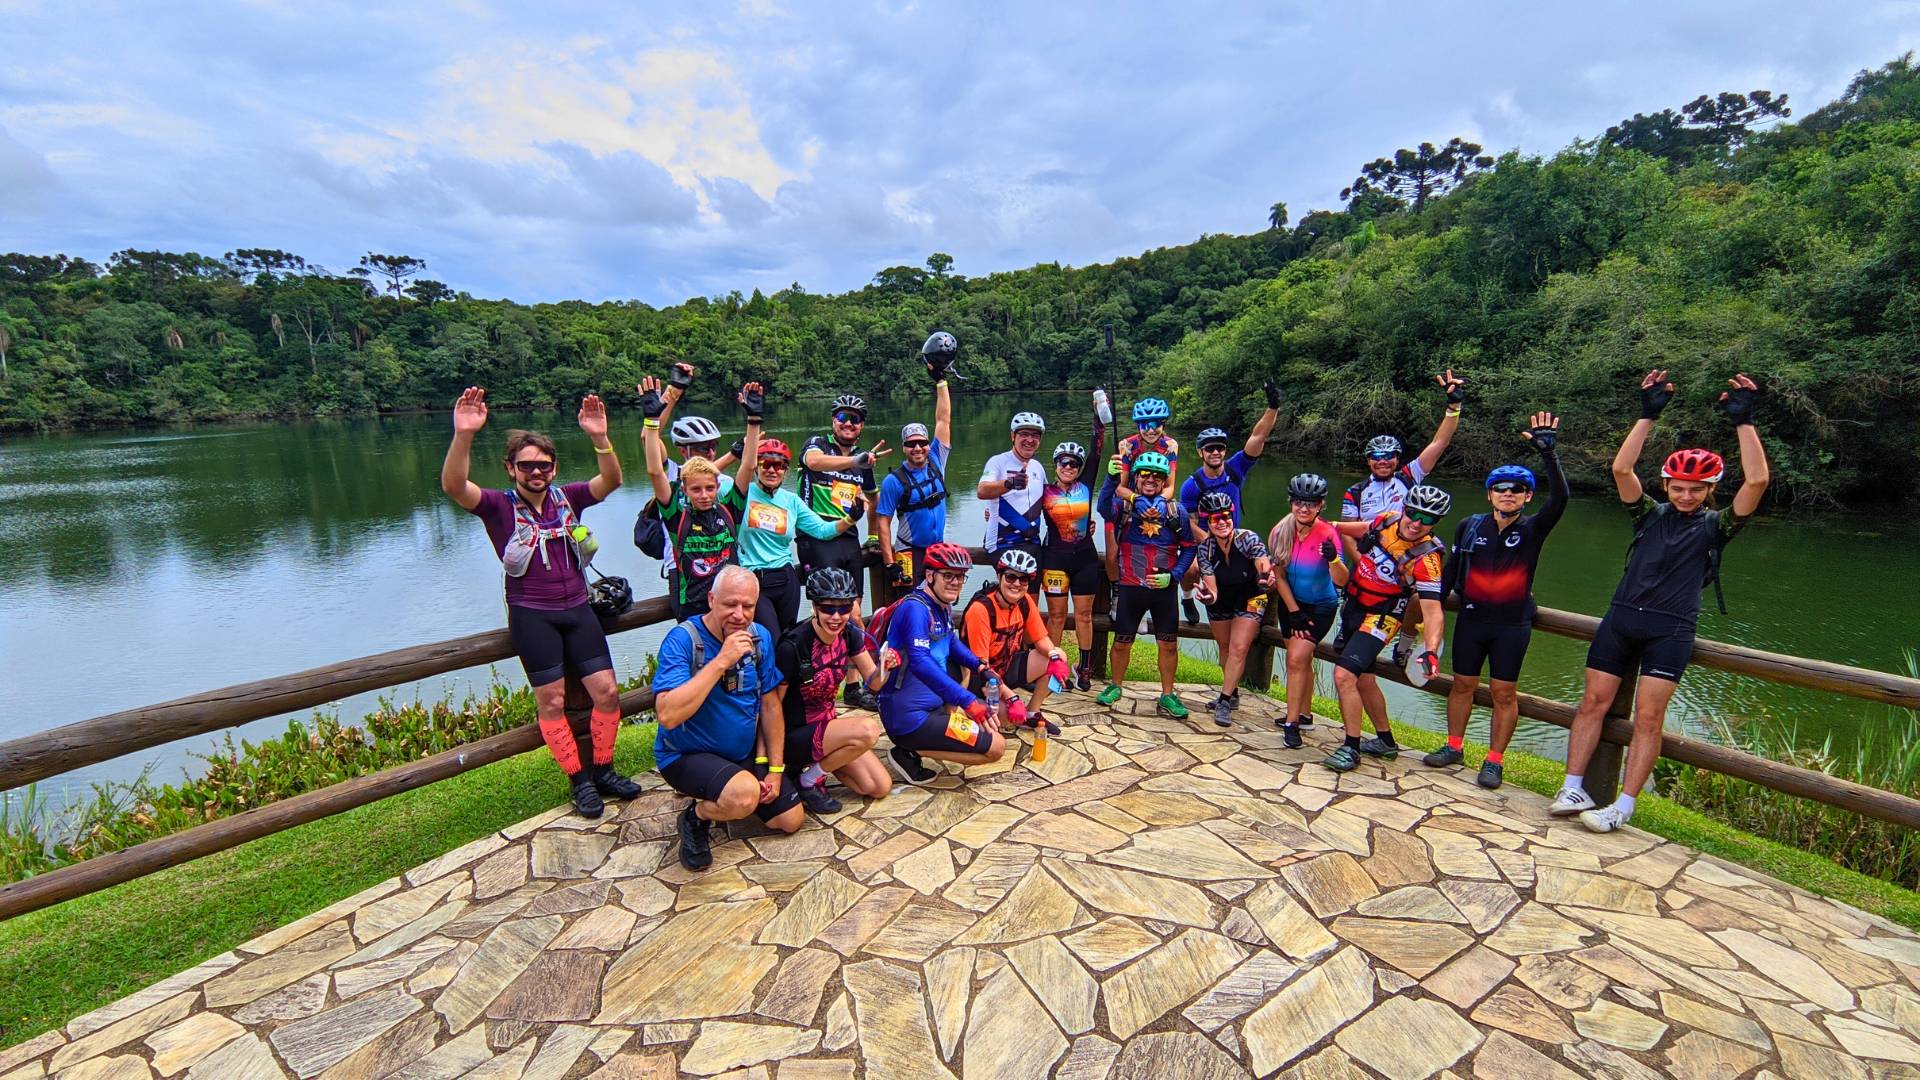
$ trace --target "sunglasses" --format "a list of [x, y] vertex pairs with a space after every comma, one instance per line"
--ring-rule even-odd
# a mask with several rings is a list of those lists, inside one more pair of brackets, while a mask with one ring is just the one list
[[1223, 453], [1229, 448], [1224, 444], [1216, 444], [1211, 444], [1203, 445], [1200, 449], [1202, 453], [1218, 452]]
[[1059, 468], [1068, 468], [1079, 469], [1083, 467], [1083, 462], [1079, 459], [1068, 456], [1055, 458], [1055, 465]]
[[712, 458], [716, 455], [717, 443], [706, 443], [702, 444], [690, 444], [684, 449], [688, 456], [698, 456]]
[[535, 474], [552, 472], [555, 467], [555, 462], [550, 460], [523, 460], [512, 463], [519, 472]]
[[763, 470], [786, 471], [789, 467], [789, 463], [785, 461], [769, 459], [764, 459], [758, 462], [758, 468]]
[[1399, 456], [1397, 452], [1386, 453], [1374, 452], [1369, 452], [1366, 456], [1369, 461], [1382, 461], [1395, 460]]
[[818, 614], [830, 616], [839, 616], [848, 615], [852, 612], [854, 604], [849, 603], [835, 604], [817, 603], [813, 606]]
[[1029, 575], [1011, 571], [1003, 571], [998, 574], [1001, 581], [1007, 583], [1017, 583], [1023, 586], [1029, 584], [1031, 579]]
[[1410, 521], [1431, 527], [1437, 525], [1442, 516], [1422, 511], [1407, 510], [1405, 516]]
[[1234, 515], [1230, 512], [1222, 512], [1209, 515], [1207, 515], [1209, 526], [1223, 523], [1230, 524], [1234, 524]]
[[1137, 428], [1142, 431], [1157, 429], [1163, 427], [1163, 422], [1156, 420], [1144, 420], [1136, 422]]
[[839, 423], [858, 426], [864, 424], [865, 417], [861, 414], [846, 410], [842, 410], [833, 413], [833, 419]]
[[1146, 469], [1147, 470], [1136, 469], [1135, 474], [1139, 479], [1154, 478], [1158, 480], [1163, 481], [1167, 479], [1167, 475], [1156, 470]]
[[1297, 507], [1319, 507], [1324, 505], [1324, 499], [1300, 499], [1296, 498], [1290, 500], [1292, 506]]
[[1492, 486], [1489, 490], [1496, 494], [1520, 494], [1532, 490], [1521, 484], [1510, 482], [1503, 482]]
[[904, 449], [927, 449], [931, 444], [925, 440], [914, 440], [904, 443]]

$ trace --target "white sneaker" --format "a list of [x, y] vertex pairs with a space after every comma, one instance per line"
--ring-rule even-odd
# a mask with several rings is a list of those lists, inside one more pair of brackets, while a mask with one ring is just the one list
[[1581, 823], [1590, 830], [1599, 833], [1612, 832], [1626, 824], [1629, 816], [1613, 804], [1606, 807], [1585, 811], [1579, 815]]
[[1549, 815], [1560, 817], [1566, 817], [1595, 809], [1597, 803], [1581, 788], [1563, 788], [1548, 808]]

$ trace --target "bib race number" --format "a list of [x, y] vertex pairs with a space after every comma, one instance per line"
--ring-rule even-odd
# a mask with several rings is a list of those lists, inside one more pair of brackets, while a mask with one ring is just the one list
[[854, 504], [858, 491], [858, 485], [852, 482], [837, 480], [832, 483], [829, 493], [830, 500], [843, 511], [850, 510]]
[[1063, 570], [1055, 569], [1045, 570], [1043, 576], [1043, 587], [1046, 594], [1050, 596], [1064, 596], [1068, 594], [1069, 580], [1067, 573]]
[[748, 526], [760, 530], [784, 535], [788, 530], [788, 515], [785, 509], [776, 504], [765, 502], [754, 502], [748, 511]]
[[950, 710], [946, 730], [948, 738], [972, 746], [978, 738], [979, 725], [960, 710]]

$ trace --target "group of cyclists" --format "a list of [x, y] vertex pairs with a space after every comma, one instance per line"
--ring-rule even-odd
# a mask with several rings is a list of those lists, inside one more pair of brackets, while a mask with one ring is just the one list
[[[954, 336], [936, 331], [921, 348], [934, 396], [932, 421], [900, 429], [900, 456], [866, 432], [867, 402], [851, 393], [833, 399], [829, 430], [801, 444], [795, 490], [784, 483], [797, 462], [785, 441], [764, 435], [765, 389], [749, 381], [735, 395], [746, 431], [722, 454], [720, 427], [702, 416], [673, 416], [695, 374], [687, 364], [637, 386], [651, 498], [635, 530], [636, 542], [667, 561], [667, 600], [674, 614], [655, 679], [656, 761], [670, 786], [693, 799], [680, 819], [681, 861], [704, 867], [711, 823], [753, 815], [782, 830], [842, 808], [827, 780], [862, 798], [885, 798], [894, 780], [923, 785], [940, 774], [928, 761], [974, 766], [1002, 759], [1014, 727], [1032, 727], [1037, 752], [1060, 729], [1044, 709], [1052, 694], [1093, 691], [1094, 603], [1110, 588], [1112, 641], [1100, 704], [1122, 698], [1135, 637], [1149, 628], [1156, 642], [1160, 715], [1190, 718], [1174, 686], [1180, 625], [1205, 615], [1224, 670], [1209, 709], [1214, 724], [1231, 727], [1247, 659], [1270, 613], [1285, 637], [1286, 711], [1277, 722], [1284, 747], [1300, 748], [1311, 721], [1315, 648], [1331, 637], [1343, 739], [1322, 764], [1340, 773], [1399, 754], [1375, 667], [1384, 652], [1419, 686], [1438, 676], [1446, 642], [1443, 602], [1457, 596], [1445, 746], [1423, 758], [1433, 768], [1461, 764], [1466, 726], [1483, 670], [1490, 679], [1492, 734], [1477, 783], [1497, 789], [1518, 713], [1517, 686], [1535, 615], [1532, 584], [1544, 545], [1570, 500], [1553, 414], [1535, 412], [1516, 435], [1536, 461], [1502, 464], [1484, 477], [1486, 506], [1442, 535], [1454, 498], [1431, 480], [1462, 419], [1467, 383], [1451, 369], [1434, 377], [1445, 407], [1430, 442], [1413, 458], [1391, 434], [1366, 443], [1366, 474], [1342, 492], [1337, 520], [1324, 512], [1333, 486], [1314, 472], [1288, 479], [1289, 510], [1263, 535], [1245, 525], [1245, 492], [1285, 402], [1280, 386], [1265, 381], [1263, 411], [1242, 443], [1215, 426], [1196, 435], [1197, 464], [1183, 479], [1167, 401], [1149, 397], [1132, 404], [1133, 430], [1104, 449], [1113, 413], [1097, 391], [1086, 444], [1062, 439], [1043, 457], [1048, 422], [1032, 410], [1011, 416], [1008, 449], [989, 458], [975, 486], [993, 578], [962, 602], [975, 563], [967, 547], [948, 540]], [[1675, 451], [1661, 466], [1665, 503], [1645, 494], [1634, 468], [1674, 385], [1658, 370], [1641, 380], [1642, 414], [1613, 459], [1613, 479], [1635, 529], [1627, 569], [1587, 656], [1586, 687], [1569, 742], [1567, 783], [1549, 810], [1607, 832], [1628, 821], [1657, 754], [1665, 710], [1690, 656], [1702, 587], [1718, 574], [1720, 551], [1756, 510], [1769, 473], [1752, 417], [1759, 388], [1745, 373], [1732, 378], [1720, 404], [1736, 429], [1744, 481], [1726, 511], [1713, 504], [1725, 460], [1706, 448]], [[586, 817], [638, 788], [611, 768], [619, 701], [608, 648], [586, 576], [596, 543], [579, 516], [622, 483], [602, 402], [589, 395], [578, 418], [597, 451], [598, 475], [586, 482], [557, 485], [554, 443], [539, 433], [509, 433], [505, 490], [485, 490], [468, 480], [469, 445], [486, 420], [485, 391], [470, 387], [458, 401], [442, 487], [483, 521], [507, 571], [508, 626], [534, 691], [540, 729]], [[1635, 664], [1635, 733], [1619, 798], [1597, 807], [1582, 785], [1609, 704]], [[871, 545], [900, 599], [864, 612], [863, 572]], [[581, 746], [564, 712], [569, 671], [593, 699], [586, 747]], [[874, 532], [866, 545], [857, 531], [869, 514]], [[1069, 616], [1077, 656], [1065, 651]]]

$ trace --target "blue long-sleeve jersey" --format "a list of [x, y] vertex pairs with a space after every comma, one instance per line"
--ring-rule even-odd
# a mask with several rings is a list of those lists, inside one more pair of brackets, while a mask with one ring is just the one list
[[917, 730], [928, 714], [943, 706], [966, 708], [976, 700], [975, 695], [949, 675], [949, 659], [976, 671], [982, 663], [952, 630], [951, 609], [919, 588], [900, 603], [890, 616], [885, 641], [901, 658], [902, 664], [879, 690], [880, 716], [888, 732]]
[[1166, 572], [1177, 580], [1185, 574], [1197, 553], [1188, 514], [1178, 501], [1164, 494], [1150, 497], [1136, 495], [1131, 501], [1121, 499], [1117, 494], [1118, 477], [1109, 475], [1098, 496], [1098, 509], [1105, 520], [1115, 525], [1114, 542], [1121, 585], [1145, 586], [1151, 574]]

